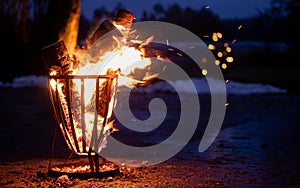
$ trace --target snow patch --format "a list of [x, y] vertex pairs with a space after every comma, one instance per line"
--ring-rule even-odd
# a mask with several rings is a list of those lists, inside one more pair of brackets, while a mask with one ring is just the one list
[[[147, 93], [160, 92], [176, 93], [177, 92], [190, 93], [194, 93], [194, 88], [190, 85], [193, 85], [196, 90], [198, 94], [210, 94], [211, 92], [206, 79], [205, 78], [199, 79], [195, 78], [188, 80], [183, 80], [169, 81], [169, 83], [165, 82], [159, 82], [146, 85], [148, 86], [138, 88], [133, 91], [136, 92], [143, 92]], [[242, 83], [233, 81], [229, 81], [226, 85], [227, 94], [239, 95], [258, 94], [270, 94], [287, 93], [287, 90], [272, 86], [272, 85], [253, 83]], [[0, 87], [17, 88], [35, 87], [42, 88], [48, 88], [47, 80], [47, 76], [40, 76], [30, 75], [16, 78], [10, 83], [4, 83], [0, 81]], [[210, 83], [213, 83], [214, 88], [213, 90], [216, 94], [222, 92], [224, 82], [216, 79], [210, 78], [206, 78], [210, 79]], [[126, 88], [120, 88], [121, 91]]]
[[45, 88], [48, 86], [47, 83], [47, 77], [43, 76], [40, 76], [30, 75], [28, 76], [18, 77], [14, 79], [11, 83], [4, 83], [0, 81], [0, 87], [17, 88], [28, 88], [28, 87], [32, 88], [36, 87], [41, 88]]

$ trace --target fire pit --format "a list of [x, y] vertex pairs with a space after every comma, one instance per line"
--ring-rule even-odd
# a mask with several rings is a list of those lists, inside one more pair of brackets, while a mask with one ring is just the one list
[[[106, 137], [109, 135], [112, 123], [110, 119], [114, 105], [116, 88], [117, 86], [117, 75], [60, 75], [58, 76], [49, 76], [49, 92], [50, 98], [56, 119], [66, 142], [72, 152], [78, 155], [88, 156], [89, 163], [68, 164], [66, 163], [61, 165], [51, 166], [52, 152], [49, 164], [48, 173], [49, 176], [53, 176], [65, 174], [82, 178], [89, 177], [101, 177], [118, 173], [118, 166], [102, 158], [97, 154], [105, 147], [106, 141]], [[91, 89], [93, 94], [89, 94]]]
[[[119, 171], [119, 167], [101, 157], [98, 154], [106, 145], [107, 136], [113, 131], [113, 122], [111, 119], [112, 112], [115, 105], [115, 95], [118, 81], [118, 75], [113, 71], [108, 70], [106, 75], [78, 75], [70, 72], [71, 68], [76, 62], [68, 53], [63, 41], [59, 41], [42, 49], [44, 61], [49, 70], [48, 81], [48, 86], [50, 98], [55, 118], [66, 143], [71, 151], [71, 155], [66, 160], [64, 164], [58, 165], [52, 165], [52, 161], [56, 136], [56, 130], [54, 135], [51, 154], [49, 162], [48, 173], [49, 176], [57, 176], [65, 174], [78, 177], [78, 178], [99, 177], [115, 174]], [[67, 162], [73, 154], [80, 156], [87, 156], [88, 162], [82, 162], [68, 164]]]
[[[131, 24], [134, 18], [133, 14], [124, 10], [118, 10], [114, 20], [110, 20], [104, 21], [94, 33], [92, 37], [87, 39], [85, 48], [80, 47], [75, 54], [69, 54], [63, 40], [54, 43], [42, 49], [42, 58], [49, 72], [48, 80], [49, 86], [49, 93], [56, 120], [67, 144], [72, 153], [81, 156], [87, 156], [89, 162], [76, 164], [67, 164], [51, 166], [51, 160], [53, 156], [54, 141], [49, 164], [49, 175], [56, 175], [67, 174], [77, 176], [102, 176], [119, 172], [118, 167], [112, 163], [105, 160], [98, 155], [106, 145], [108, 135], [116, 130], [113, 126], [113, 122], [111, 118], [116, 101], [115, 96], [117, 85], [131, 87], [144, 82], [149, 76], [147, 73], [143, 78], [127, 77], [137, 69], [142, 69], [152, 64], [149, 58], [145, 57], [144, 51], [137, 47], [144, 45], [139, 42], [134, 45], [128, 42], [129, 33]], [[105, 40], [99, 40], [98, 37], [112, 30], [110, 35], [106, 34]], [[84, 54], [89, 54], [82, 57], [82, 49]], [[131, 65], [133, 69], [128, 70]]]

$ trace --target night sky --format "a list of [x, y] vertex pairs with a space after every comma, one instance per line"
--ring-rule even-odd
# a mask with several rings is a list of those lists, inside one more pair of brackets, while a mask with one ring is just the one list
[[154, 4], [159, 3], [163, 4], [166, 9], [170, 4], [176, 3], [184, 8], [189, 6], [194, 9], [199, 9], [205, 6], [209, 7], [212, 11], [220, 16], [220, 18], [244, 18], [253, 16], [258, 14], [258, 11], [261, 10], [262, 11], [269, 7], [271, 0], [153, 0], [149, 1], [127, 0], [82, 0], [82, 13], [89, 19], [91, 19], [93, 14], [94, 9], [104, 6], [110, 11], [114, 11], [116, 6], [118, 2], [122, 2], [126, 9], [134, 13], [134, 15], [138, 21], [141, 17], [143, 10], [150, 11], [152, 10]]

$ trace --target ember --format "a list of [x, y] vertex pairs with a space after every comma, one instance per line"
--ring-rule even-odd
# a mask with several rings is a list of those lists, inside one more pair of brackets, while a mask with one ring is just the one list
[[87, 179], [93, 177], [100, 177], [98, 178], [104, 177], [111, 176], [115, 175], [119, 173], [119, 167], [117, 166], [113, 163], [109, 162], [101, 163], [99, 166], [99, 172], [94, 172], [91, 168], [90, 164], [81, 162], [82, 163], [74, 163], [59, 165], [57, 165], [53, 167], [48, 170], [48, 175], [51, 176], [59, 176], [67, 174], [68, 176], [83, 179]]
[[[63, 173], [88, 173], [92, 172], [89, 164], [69, 164], [66, 166], [67, 165], [60, 166], [56, 166], [50, 169], [53, 171], [55, 171]], [[117, 169], [116, 166], [112, 163], [106, 163], [102, 165], [101, 164], [99, 171], [100, 172], [104, 172], [113, 170]]]

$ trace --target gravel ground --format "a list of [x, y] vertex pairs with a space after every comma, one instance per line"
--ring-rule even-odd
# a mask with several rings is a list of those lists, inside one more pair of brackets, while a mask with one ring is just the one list
[[[229, 96], [229, 105], [223, 127], [214, 143], [205, 151], [200, 154], [197, 150], [201, 138], [196, 134], [187, 146], [179, 153], [167, 161], [153, 166], [135, 168], [124, 165], [119, 165], [120, 171], [118, 175], [100, 178], [78, 179], [70, 176], [48, 177], [47, 171], [49, 160], [53, 131], [54, 122], [46, 89], [1, 89], [0, 94], [1, 113], [0, 120], [1, 131], [0, 138], [0, 160], [0, 187], [300, 187], [300, 149], [298, 145], [300, 132], [300, 124], [299, 109], [300, 95], [275, 95]], [[62, 139], [58, 134], [56, 153], [60, 153], [54, 157], [53, 163], [62, 163], [64, 160], [62, 156], [66, 156], [67, 151]], [[75, 157], [72, 161], [82, 160]]]

